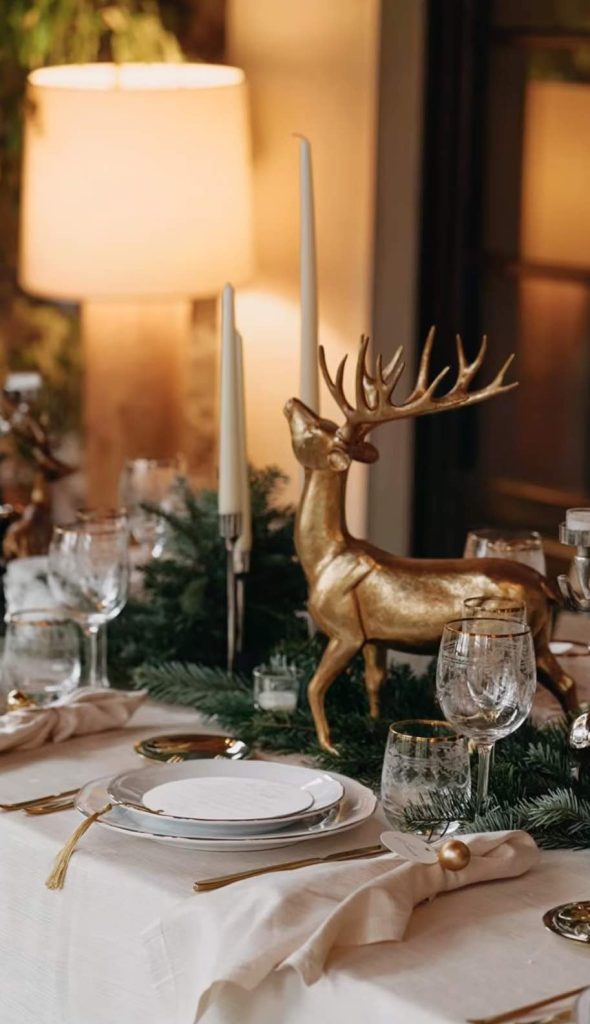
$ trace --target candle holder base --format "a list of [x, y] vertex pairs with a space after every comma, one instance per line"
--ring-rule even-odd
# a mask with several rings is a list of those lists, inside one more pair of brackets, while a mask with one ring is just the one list
[[227, 555], [227, 672], [234, 672], [237, 646], [238, 628], [238, 605], [236, 583], [235, 560], [235, 548], [242, 529], [242, 515], [238, 514], [219, 514], [219, 532], [225, 543]]
[[573, 561], [579, 586], [580, 593], [573, 587], [569, 574], [560, 574], [557, 579], [560, 590], [568, 609], [577, 612], [590, 612], [590, 530], [578, 529], [573, 529], [562, 523], [559, 528], [559, 538], [562, 544], [576, 547], [576, 552]]

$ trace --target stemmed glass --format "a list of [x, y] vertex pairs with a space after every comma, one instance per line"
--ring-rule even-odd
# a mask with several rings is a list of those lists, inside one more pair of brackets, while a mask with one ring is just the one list
[[437, 664], [436, 694], [446, 719], [461, 733], [473, 739], [478, 753], [477, 813], [481, 812], [488, 793], [490, 757], [494, 743], [513, 732], [521, 725], [530, 711], [536, 686], [536, 669], [533, 643], [529, 627], [515, 620], [491, 618], [470, 618], [451, 621], [444, 627]]
[[[87, 684], [94, 687], [109, 687], [104, 666], [98, 672], [98, 635], [105, 625], [119, 614], [126, 603], [129, 583], [129, 531], [126, 517], [120, 515], [106, 518], [86, 519], [54, 528], [48, 559], [48, 579], [53, 596], [80, 624], [88, 640], [88, 673]], [[106, 666], [106, 645], [103, 639], [102, 649]]]
[[470, 531], [467, 536], [464, 549], [464, 558], [484, 558], [495, 557], [519, 562], [531, 566], [544, 576], [546, 573], [546, 563], [542, 539], [539, 533], [533, 530], [507, 531], [485, 528]]
[[163, 510], [172, 511], [175, 489], [183, 472], [183, 464], [180, 458], [166, 460], [158, 459], [139, 458], [127, 461], [123, 469], [120, 481], [120, 499], [128, 512], [132, 537], [143, 547], [147, 557], [156, 558], [160, 557], [164, 549], [166, 536], [166, 523], [160, 518], [143, 507], [147, 504]]
[[526, 624], [526, 606], [524, 602], [510, 597], [483, 596], [473, 596], [464, 600], [463, 609], [465, 617], [474, 618], [490, 618], [512, 619]]

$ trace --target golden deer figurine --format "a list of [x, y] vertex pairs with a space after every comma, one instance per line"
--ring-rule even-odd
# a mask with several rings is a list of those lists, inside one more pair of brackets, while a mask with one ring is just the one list
[[518, 385], [503, 383], [513, 357], [509, 358], [491, 383], [477, 390], [469, 390], [486, 354], [486, 338], [472, 364], [466, 360], [461, 339], [457, 337], [458, 373], [453, 387], [441, 397], [434, 394], [450, 367], [446, 367], [429, 383], [429, 366], [435, 330], [431, 329], [425, 344], [414, 389], [406, 400], [397, 405], [392, 396], [405, 367], [401, 347], [384, 369], [379, 355], [373, 375], [367, 368], [368, 337], [362, 337], [356, 369], [354, 406], [346, 397], [343, 384], [346, 358], [341, 361], [333, 381], [328, 370], [324, 350], [320, 347], [320, 363], [325, 382], [345, 418], [341, 427], [319, 416], [294, 397], [285, 406], [296, 457], [305, 469], [305, 481], [296, 519], [295, 540], [297, 552], [309, 586], [309, 612], [329, 641], [307, 691], [320, 746], [334, 753], [324, 706], [327, 689], [359, 650], [364, 650], [365, 680], [371, 716], [379, 715], [379, 691], [385, 676], [385, 648], [424, 654], [435, 654], [446, 621], [463, 616], [463, 600], [472, 595], [499, 596], [524, 601], [534, 641], [538, 677], [566, 708], [576, 707], [575, 683], [561, 668], [549, 649], [550, 605], [560, 597], [543, 576], [526, 565], [502, 559], [416, 559], [399, 557], [349, 535], [345, 519], [346, 476], [353, 460], [372, 464], [378, 457], [377, 449], [365, 439], [370, 431], [383, 423], [469, 406], [510, 390]]

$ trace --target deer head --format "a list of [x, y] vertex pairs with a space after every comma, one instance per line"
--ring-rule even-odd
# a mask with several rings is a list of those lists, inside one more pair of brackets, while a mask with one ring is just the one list
[[347, 356], [342, 359], [333, 380], [329, 372], [323, 347], [319, 351], [320, 365], [327, 387], [344, 415], [344, 423], [339, 426], [318, 416], [296, 399], [291, 399], [284, 408], [291, 427], [293, 448], [299, 461], [308, 468], [327, 468], [337, 471], [347, 470], [352, 460], [372, 463], [378, 456], [377, 450], [365, 440], [367, 434], [380, 424], [473, 405], [514, 388], [518, 383], [504, 384], [504, 378], [514, 357], [510, 356], [490, 384], [471, 392], [470, 387], [483, 362], [487, 348], [487, 338], [483, 338], [479, 352], [471, 364], [467, 361], [460, 336], [456, 338], [458, 366], [457, 378], [451, 389], [442, 396], [436, 396], [437, 389], [451, 367], [446, 367], [430, 382], [430, 361], [435, 332], [431, 327], [421, 358], [415, 387], [404, 402], [394, 402], [394, 392], [405, 368], [402, 347], [398, 349], [389, 363], [383, 368], [382, 357], [378, 354], [373, 372], [367, 368], [368, 337], [362, 335], [355, 373], [355, 406], [348, 399], [344, 390], [344, 378]]
[[308, 469], [344, 472], [349, 468], [352, 460], [371, 463], [378, 459], [377, 449], [371, 444], [361, 439], [343, 445], [338, 436], [339, 428], [334, 422], [320, 417], [299, 400], [294, 397], [285, 404], [284, 411], [290, 425], [293, 450], [300, 464]]

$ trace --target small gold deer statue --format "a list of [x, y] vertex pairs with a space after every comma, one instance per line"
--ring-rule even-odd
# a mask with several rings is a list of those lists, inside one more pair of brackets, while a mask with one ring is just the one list
[[457, 337], [458, 375], [449, 392], [437, 397], [436, 392], [449, 367], [429, 382], [429, 367], [435, 329], [431, 329], [424, 348], [415, 387], [407, 399], [396, 405], [393, 395], [405, 367], [401, 347], [385, 368], [379, 355], [373, 373], [367, 367], [368, 338], [362, 336], [356, 370], [354, 406], [346, 397], [343, 385], [346, 357], [341, 361], [333, 381], [328, 370], [324, 350], [320, 347], [320, 365], [327, 385], [345, 418], [341, 426], [320, 417], [294, 397], [285, 406], [295, 455], [305, 470], [305, 481], [296, 519], [295, 546], [309, 586], [309, 611], [319, 628], [328, 636], [328, 643], [307, 691], [320, 746], [334, 753], [324, 706], [327, 689], [361, 648], [365, 659], [365, 680], [371, 716], [379, 717], [379, 690], [385, 676], [385, 648], [424, 654], [435, 654], [446, 621], [463, 616], [463, 600], [471, 595], [500, 596], [524, 601], [534, 641], [538, 676], [566, 709], [577, 707], [574, 681], [563, 671], [549, 649], [550, 605], [560, 599], [545, 577], [526, 565], [502, 559], [410, 559], [391, 554], [350, 536], [345, 522], [345, 494], [347, 473], [353, 459], [370, 464], [379, 457], [376, 448], [365, 439], [370, 431], [383, 423], [469, 406], [508, 391], [518, 385], [503, 382], [513, 357], [509, 358], [492, 382], [478, 390], [469, 390], [487, 352], [485, 337], [475, 361], [467, 363], [461, 339]]

